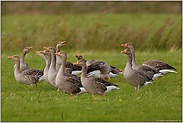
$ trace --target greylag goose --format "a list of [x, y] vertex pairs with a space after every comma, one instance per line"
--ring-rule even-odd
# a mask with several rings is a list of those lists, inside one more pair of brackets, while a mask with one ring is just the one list
[[141, 72], [147, 76], [151, 79], [154, 80], [158, 78], [163, 76], [158, 70], [150, 68], [150, 67], [142, 65], [137, 65], [135, 59], [135, 53], [133, 44], [129, 43], [124, 44], [120, 45], [127, 48], [131, 51], [132, 57], [132, 68]]
[[[20, 70], [23, 71], [27, 69], [30, 69], [29, 65], [25, 62], [24, 61], [25, 55], [33, 48], [31, 47], [25, 47], [23, 50], [23, 51], [20, 61]], [[15, 68], [15, 65], [14, 66]]]
[[[120, 69], [110, 65], [102, 61], [97, 61], [93, 60], [91, 61], [86, 61], [86, 65], [88, 66], [87, 76], [89, 77], [91, 76], [99, 78], [102, 77], [100, 78], [110, 79], [111, 76], [111, 78], [118, 77], [117, 73], [118, 74], [122, 74], [123, 73], [121, 69], [120, 71]], [[80, 55], [76, 55], [77, 59], [80, 60], [86, 60]]]
[[166, 74], [169, 73], [177, 73], [177, 72], [173, 70], [177, 70], [176, 69], [168, 64], [158, 60], [149, 60], [145, 62], [142, 64], [142, 65], [150, 67], [150, 68], [158, 70], [161, 74], [162, 72], [164, 76]]
[[[56, 68], [58, 71], [61, 65], [62, 61], [62, 60], [60, 56], [56, 55]], [[58, 42], [56, 46], [57, 51], [55, 52], [60, 52], [61, 48], [61, 47], [65, 46], [65, 41], [61, 42]]]
[[39, 54], [43, 54], [48, 56], [47, 59], [43, 59], [46, 61], [46, 65], [44, 69], [44, 78], [47, 83], [53, 86], [48, 79], [48, 73], [51, 62], [51, 55], [49, 51], [47, 50], [43, 51], [40, 51]]
[[[166, 63], [162, 62], [158, 60], [149, 60], [145, 62], [141, 65], [147, 66], [155, 70], [159, 71], [159, 73], [162, 73], [164, 75], [170, 72], [176, 73], [178, 72], [172, 70], [177, 70], [175, 68]], [[127, 44], [122, 44], [122, 46], [129, 48], [130, 48], [134, 51], [133, 45], [130, 43], [125, 43]], [[135, 59], [135, 54], [133, 57], [133, 53], [132, 55], [132, 60], [133, 58], [134, 57]], [[136, 64], [135, 61], [132, 61], [133, 64]]]
[[63, 92], [67, 94], [71, 94], [71, 97], [73, 97], [73, 96], [85, 93], [87, 93], [86, 89], [82, 86], [81, 82], [80, 77], [69, 75], [69, 74], [65, 72], [66, 62], [67, 56], [65, 52], [59, 52], [54, 54], [58, 55], [56, 56], [60, 56], [62, 57], [62, 61], [61, 66], [59, 70], [55, 80], [56, 84], [57, 87]]
[[26, 84], [30, 85], [28, 84], [32, 85], [32, 87], [33, 89], [33, 85], [36, 84], [36, 89], [37, 87], [37, 83], [38, 83], [44, 80], [44, 77], [43, 70], [33, 69], [29, 69], [22, 71], [20, 69], [20, 60], [19, 56], [16, 55], [8, 57], [10, 59], [14, 61], [16, 65], [15, 64], [14, 74], [16, 81], [22, 84]]
[[114, 89], [121, 89], [115, 86], [117, 86], [117, 85], [113, 83], [111, 83], [100, 78], [91, 77], [87, 77], [87, 70], [88, 68], [86, 64], [86, 60], [80, 60], [77, 62], [73, 64], [79, 65], [83, 66], [82, 67], [81, 82], [83, 86], [88, 92], [92, 94], [92, 95], [94, 98], [96, 94], [99, 95], [103, 95], [105, 98], [105, 94], [109, 92]]
[[[82, 73], [81, 69], [82, 69], [80, 66], [74, 65], [70, 62], [66, 62], [66, 69], [65, 69], [67, 73], [70, 73], [71, 75], [71, 73], [75, 75], [78, 75]], [[60, 56], [56, 55], [56, 60], [57, 58], [56, 65], [56, 69], [59, 70], [60, 65], [61, 67], [62, 60]], [[67, 41], [62, 41], [64, 42], [58, 42], [56, 46], [57, 50], [57, 52], [60, 52], [62, 46], [66, 45], [65, 42]]]
[[128, 55], [128, 60], [123, 74], [124, 78], [126, 81], [126, 82], [135, 87], [135, 92], [137, 89], [137, 87], [139, 92], [140, 88], [146, 85], [151, 83], [152, 85], [152, 82], [150, 82], [150, 78], [149, 78], [144, 74], [141, 72], [137, 70], [134, 70], [132, 67], [132, 54], [130, 50], [129, 49], [125, 49], [127, 50], [121, 51], [121, 53], [126, 53], [124, 54]]
[[45, 49], [49, 51], [51, 55], [51, 62], [50, 67], [48, 73], [48, 79], [52, 86], [56, 87], [59, 89], [57, 91], [61, 90], [56, 86], [55, 79], [58, 72], [56, 69], [56, 56], [55, 52], [56, 52], [55, 48], [51, 47], [45, 47]]
[[[49, 53], [50, 51], [51, 57], [51, 62], [50, 67], [48, 73], [48, 79], [52, 86], [57, 87], [55, 83], [55, 79], [57, 74], [56, 65], [56, 57], [55, 52], [56, 52], [55, 48], [51, 47], [46, 47], [44, 48], [48, 49]], [[59, 91], [58, 89], [57, 91]]]

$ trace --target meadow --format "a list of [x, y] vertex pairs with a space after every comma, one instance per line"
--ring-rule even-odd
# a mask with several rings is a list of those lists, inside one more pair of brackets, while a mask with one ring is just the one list
[[[150, 15], [143, 14], [119, 15], [106, 14], [106, 15], [95, 14], [81, 15], [47, 16], [2, 16], [1, 59], [1, 121], [4, 122], [75, 122], [83, 121], [81, 122], [123, 122], [128, 121], [132, 122], [139, 121], [143, 122], [170, 121], [182, 122], [182, 59], [181, 16], [176, 14], [168, 15], [164, 14]], [[67, 52], [67, 61], [74, 63], [77, 61], [75, 55], [81, 54], [87, 60], [93, 60], [104, 61], [121, 69], [125, 68], [127, 60], [127, 55], [119, 53], [126, 48], [119, 46], [123, 43], [130, 42], [134, 44], [136, 55], [136, 61], [138, 65], [150, 59], [156, 59], [167, 63], [176, 68], [177, 74], [171, 73], [161, 78], [156, 80], [151, 84], [144, 87], [139, 91], [135, 92], [135, 89], [125, 81], [122, 74], [115, 78], [111, 78], [110, 82], [117, 84], [120, 89], [112, 91], [106, 94], [106, 98], [96, 95], [94, 99], [90, 93], [79, 95], [73, 98], [65, 93], [56, 91], [57, 89], [51, 86], [44, 81], [38, 84], [38, 88], [33, 88], [29, 85], [23, 85], [16, 82], [13, 73], [13, 68], [14, 62], [7, 57], [14, 55], [22, 56], [22, 49], [26, 46], [32, 46], [33, 50], [26, 55], [25, 61], [29, 64], [30, 68], [37, 69], [43, 69], [45, 62], [42, 58], [36, 55], [35, 51], [44, 50], [43, 46], [55, 46], [57, 42], [62, 40], [66, 40], [66, 45], [61, 50]]]
[[[179, 51], [172, 53], [168, 52], [153, 52], [149, 53], [145, 52], [136, 52], [136, 60], [138, 65], [149, 59], [157, 59], [168, 63], [176, 68], [177, 74], [171, 73], [161, 78], [154, 81], [152, 85], [144, 86], [139, 92], [135, 92], [135, 88], [124, 81], [123, 74], [116, 78], [111, 78], [111, 81], [119, 86], [120, 90], [113, 90], [109, 93], [106, 94], [106, 98], [97, 95], [94, 99], [90, 93], [79, 95], [73, 98], [65, 93], [56, 91], [57, 89], [51, 86], [44, 81], [38, 84], [38, 89], [34, 88], [32, 89], [30, 85], [24, 85], [17, 83], [13, 75], [13, 68], [14, 62], [8, 59], [7, 57], [15, 54], [21, 56], [22, 52], [15, 51], [13, 52], [7, 52], [2, 54], [1, 59], [1, 121], [13, 121], [17, 122], [24, 121], [48, 122], [79, 121], [94, 121], [102, 122], [107, 121], [111, 122], [140, 121], [172, 121], [182, 121], [182, 69], [181, 52]], [[127, 56], [118, 52], [112, 52], [88, 51], [82, 51], [74, 50], [70, 52], [62, 47], [62, 51], [66, 52], [68, 56], [67, 60], [73, 63], [77, 61], [74, 55], [81, 54], [85, 59], [90, 60], [94, 59], [104, 61], [119, 68], [124, 69], [127, 61]], [[43, 69], [45, 62], [44, 60], [35, 54], [35, 49], [26, 56], [25, 62], [27, 62], [31, 68], [38, 69]], [[122, 51], [125, 48], [121, 48]]]

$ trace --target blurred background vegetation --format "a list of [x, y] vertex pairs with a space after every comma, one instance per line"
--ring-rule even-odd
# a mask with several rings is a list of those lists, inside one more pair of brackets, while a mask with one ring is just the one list
[[157, 2], [159, 1], [145, 2], [146, 1], [138, 2], [140, 1], [135, 2], [131, 1], [131, 2], [120, 1], [112, 2], [108, 1], [104, 2], [85, 2], [87, 1], [79, 2], [71, 2], [67, 1], [63, 2], [24, 2], [9, 2], [3, 1], [1, 2], [2, 8], [2, 15], [15, 14], [22, 14], [20, 15], [29, 14], [48, 14], [52, 15], [54, 14], [56, 15], [66, 13], [94, 13], [98, 13], [103, 11], [107, 11], [111, 13], [177, 13], [181, 14], [182, 10], [182, 2], [180, 1], [175, 1], [177, 2], [171, 1], [165, 1]]
[[101, 49], [103, 50], [120, 49], [120, 44], [123, 43], [130, 42], [134, 44], [136, 49], [141, 50], [167, 50], [174, 51], [182, 48], [182, 1], [169, 1], [135, 2], [115, 1], [117, 2], [88, 2], [84, 1], [80, 2], [59, 1], [51, 2], [38, 2], [34, 1], [30, 2], [24, 1], [17, 2], [7, 1], [1, 1], [1, 26], [2, 24], [1, 33], [1, 49], [4, 50], [22, 50], [26, 46], [32, 46], [37, 49], [41, 49], [45, 46], [55, 46], [58, 41], [66, 40], [67, 44], [66, 48], [73, 49]]

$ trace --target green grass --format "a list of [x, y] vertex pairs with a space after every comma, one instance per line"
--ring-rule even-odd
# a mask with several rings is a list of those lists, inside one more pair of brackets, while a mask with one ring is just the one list
[[[121, 90], [113, 90], [109, 93], [106, 94], [106, 98], [98, 95], [93, 99], [91, 94], [83, 94], [72, 98], [68, 95], [62, 92], [56, 92], [57, 89], [51, 86], [44, 81], [38, 84], [38, 88], [34, 88], [32, 89], [30, 85], [19, 84], [15, 79], [13, 73], [13, 68], [14, 62], [8, 59], [7, 56], [17, 55], [21, 56], [22, 51], [3, 51], [1, 54], [1, 121], [12, 122], [12, 121], [19, 122], [23, 121], [52, 122], [81, 121], [85, 122], [90, 121], [107, 122], [144, 121], [154, 121], [152, 122], [161, 121], [182, 121], [182, 53], [180, 49], [174, 52], [160, 51], [162, 52], [141, 52], [137, 50], [136, 53], [136, 60], [137, 64], [141, 64], [145, 61], [151, 59], [157, 59], [167, 63], [177, 68], [177, 74], [172, 73], [154, 81], [152, 85], [148, 85], [142, 88], [139, 92], [135, 92], [135, 89], [124, 80], [123, 75], [119, 75], [120, 77], [111, 79], [110, 81], [118, 85]], [[78, 50], [62, 48], [62, 51], [66, 52], [68, 56], [67, 60], [73, 63], [77, 61], [75, 55], [81, 54], [85, 59], [90, 60], [94, 59], [104, 61], [119, 68], [124, 69], [127, 61], [127, 56], [119, 52], [125, 48], [119, 46], [121, 50], [116, 50], [106, 51], [102, 50], [98, 51], [94, 50]], [[35, 50], [39, 49], [35, 49], [26, 55], [25, 62], [27, 62], [32, 69], [42, 69], [45, 64], [44, 60], [35, 54]]]

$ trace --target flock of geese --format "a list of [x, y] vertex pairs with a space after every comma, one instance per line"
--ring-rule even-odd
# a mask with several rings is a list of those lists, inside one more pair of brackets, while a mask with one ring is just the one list
[[[175, 68], [169, 65], [158, 60], [150, 60], [145, 62], [141, 65], [137, 65], [135, 61], [135, 53], [133, 44], [129, 43], [123, 44], [121, 46], [128, 48], [120, 52], [128, 55], [128, 60], [126, 66], [124, 70], [117, 68], [102, 61], [97, 61], [93, 60], [89, 61], [85, 60], [81, 55], [75, 55], [78, 60], [76, 63], [67, 62], [67, 55], [65, 52], [61, 51], [61, 47], [65, 46], [65, 41], [62, 42], [57, 42], [56, 49], [53, 47], [44, 47], [45, 51], [36, 51], [37, 55], [38, 55], [44, 59], [46, 63], [46, 65], [43, 70], [34, 69], [30, 69], [29, 65], [24, 62], [25, 55], [30, 51], [31, 51], [32, 47], [25, 47], [22, 54], [21, 58], [16, 55], [7, 57], [15, 62], [15, 64], [13, 68], [16, 81], [22, 84], [28, 84], [32, 86], [35, 84], [37, 89], [37, 83], [41, 82], [44, 80], [50, 85], [59, 89], [56, 91], [61, 91], [67, 94], [70, 94], [72, 98], [73, 96], [85, 93], [91, 93], [94, 98], [96, 94], [97, 95], [103, 95], [105, 98], [105, 94], [109, 92], [114, 89], [119, 89], [116, 84], [106, 81], [109, 79], [114, 77], [118, 77], [118, 74], [123, 74], [124, 78], [126, 82], [135, 87], [135, 91], [148, 84], [152, 81], [160, 77], [161, 77], [170, 72], [177, 73]], [[81, 74], [81, 77], [77, 76], [77, 75]]]

